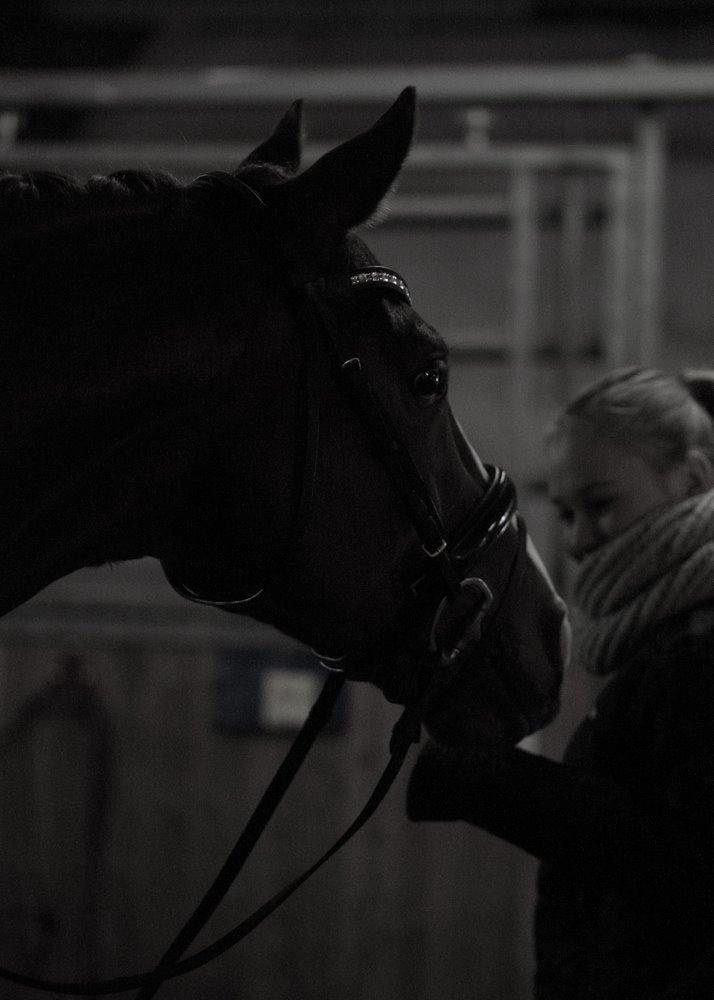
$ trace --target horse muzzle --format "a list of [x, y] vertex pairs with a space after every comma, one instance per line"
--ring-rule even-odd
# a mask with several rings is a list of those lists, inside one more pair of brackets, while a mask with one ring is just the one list
[[550, 722], [558, 711], [560, 686], [568, 653], [569, 626], [566, 611], [528, 537], [524, 524], [515, 512], [515, 493], [509, 480], [498, 470], [491, 470], [488, 493], [449, 537], [446, 551], [456, 580], [444, 597], [443, 569], [433, 564], [409, 586], [411, 601], [401, 624], [395, 624], [392, 637], [370, 653], [321, 661], [330, 669], [342, 669], [350, 679], [368, 680], [380, 687], [389, 701], [401, 704], [422, 702], [424, 723], [434, 739], [446, 745], [467, 745], [500, 742], [512, 744]]

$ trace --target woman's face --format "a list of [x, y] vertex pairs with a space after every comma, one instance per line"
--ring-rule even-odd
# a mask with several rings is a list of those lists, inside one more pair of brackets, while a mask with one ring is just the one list
[[574, 420], [549, 445], [547, 454], [549, 496], [557, 511], [567, 552], [577, 561], [604, 542], [616, 536], [640, 517], [659, 507], [684, 499], [690, 492], [691, 481], [685, 462], [664, 473], [658, 472], [641, 453], [626, 444], [598, 434], [592, 426], [583, 421]]

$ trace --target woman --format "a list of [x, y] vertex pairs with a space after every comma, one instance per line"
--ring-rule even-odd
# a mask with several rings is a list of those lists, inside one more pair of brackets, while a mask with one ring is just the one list
[[537, 966], [534, 996], [540, 1000], [646, 1000], [714, 997], [714, 371], [673, 378], [646, 369], [615, 373], [582, 392], [557, 419], [547, 441], [549, 490], [561, 521], [566, 549], [576, 564], [572, 605], [574, 666], [611, 678], [571, 739], [562, 764], [517, 748], [485, 746], [469, 755], [427, 744], [413, 772], [408, 795], [408, 814], [415, 820], [466, 820], [521, 847], [541, 860], [535, 928]]

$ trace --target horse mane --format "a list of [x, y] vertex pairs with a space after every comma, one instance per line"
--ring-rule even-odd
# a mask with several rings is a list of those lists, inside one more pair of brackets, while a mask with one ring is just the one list
[[121, 170], [108, 175], [95, 175], [83, 183], [74, 177], [56, 172], [40, 170], [26, 173], [7, 173], [0, 176], [0, 211], [4, 214], [31, 205], [54, 203], [58, 206], [85, 199], [96, 201], [120, 201], [131, 197], [172, 193], [180, 188], [179, 182], [167, 173], [136, 170]]
[[239, 257], [249, 260], [248, 246], [256, 241], [255, 226], [246, 224], [245, 188], [235, 181], [239, 174], [257, 187], [280, 182], [283, 174], [271, 165], [247, 163], [237, 174], [214, 172], [185, 183], [164, 172], [128, 169], [80, 180], [54, 171], [0, 174], [0, 278], [4, 312], [0, 324], [7, 331], [60, 328], [86, 321], [107, 328], [115, 321], [122, 326], [135, 314], [134, 322], [169, 324], [211, 308], [217, 310], [233, 296]]
[[51, 212], [57, 219], [69, 212], [84, 209], [98, 218], [111, 213], [112, 208], [177, 206], [193, 199], [207, 204], [206, 194], [223, 198], [235, 185], [236, 177], [258, 188], [281, 182], [289, 176], [282, 169], [271, 164], [247, 162], [233, 174], [223, 171], [208, 173], [186, 183], [165, 172], [134, 169], [122, 169], [106, 175], [94, 175], [85, 181], [66, 174], [43, 170], [21, 173], [0, 173], [0, 221], [5, 228], [17, 221], [26, 221], [30, 213]]
[[92, 221], [103, 228], [117, 226], [132, 216], [146, 214], [153, 210], [179, 206], [186, 188], [168, 174], [136, 170], [122, 170], [111, 174], [94, 176], [83, 182], [72, 176], [50, 171], [0, 174], [0, 245], [19, 244], [25, 237], [36, 241], [72, 228], [92, 229]]

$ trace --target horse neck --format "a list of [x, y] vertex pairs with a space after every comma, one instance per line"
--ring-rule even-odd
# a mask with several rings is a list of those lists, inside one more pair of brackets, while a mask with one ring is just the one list
[[3, 391], [3, 471], [0, 499], [0, 612], [21, 603], [48, 583], [83, 566], [143, 556], [160, 546], [156, 526], [170, 521], [172, 504], [178, 496], [177, 483], [186, 481], [195, 443], [190, 423], [190, 396], [184, 393], [188, 385], [198, 389], [197, 345], [187, 336], [147, 336], [142, 352], [137, 341], [112, 351], [99, 337], [95, 355], [87, 348], [94, 337], [75, 329], [74, 351], [48, 345], [40, 352], [29, 341], [6, 357]]
[[[243, 420], [242, 407], [264, 416], [268, 429], [280, 420], [280, 406], [292, 414], [290, 391], [299, 360], [282, 296], [277, 293], [273, 261], [246, 237], [242, 242], [212, 225], [196, 224], [192, 230], [174, 229], [156, 239], [124, 233], [118, 243], [74, 239], [67, 245], [68, 265], [58, 243], [39, 266], [30, 252], [20, 267], [12, 259], [3, 267], [6, 333], [0, 376], [3, 471], [0, 488], [0, 614], [25, 600], [52, 581], [83, 566], [150, 555], [160, 558], [173, 547], [202, 488], [197, 479], [209, 436], [223, 408], [232, 449], [239, 455], [241, 432], [256, 419]], [[275, 441], [293, 460], [290, 432]]]

